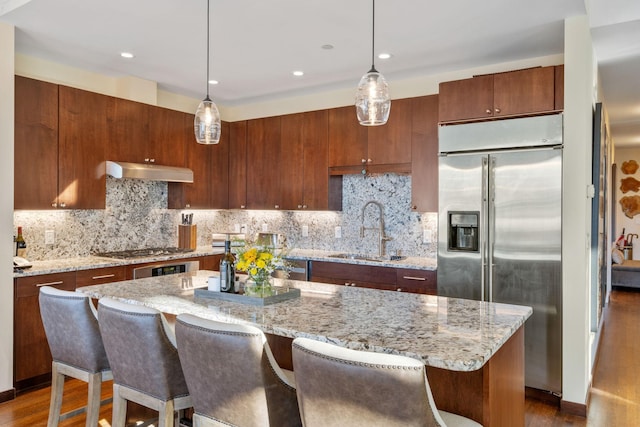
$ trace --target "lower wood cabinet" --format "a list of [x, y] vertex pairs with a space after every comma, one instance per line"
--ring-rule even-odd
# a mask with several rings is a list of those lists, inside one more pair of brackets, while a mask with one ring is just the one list
[[436, 271], [355, 264], [319, 261], [311, 261], [311, 281], [349, 286], [363, 287], [384, 290], [400, 291], [436, 295]]
[[121, 281], [125, 280], [125, 266], [117, 266], [115, 267], [110, 267], [86, 270], [81, 270], [76, 272], [76, 287], [80, 287], [107, 283]]
[[65, 290], [75, 291], [76, 283], [76, 272], [70, 272], [60, 273], [27, 277], [14, 279], [14, 387], [19, 391], [37, 385], [50, 382], [51, 367], [52, 359], [41, 319], [38, 299], [40, 286], [50, 286]]

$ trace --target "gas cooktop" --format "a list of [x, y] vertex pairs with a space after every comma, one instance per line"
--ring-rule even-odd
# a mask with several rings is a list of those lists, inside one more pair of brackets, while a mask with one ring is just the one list
[[94, 256], [119, 259], [131, 259], [165, 255], [179, 254], [193, 252], [193, 249], [171, 247], [166, 248], [148, 248], [117, 251], [97, 253]]

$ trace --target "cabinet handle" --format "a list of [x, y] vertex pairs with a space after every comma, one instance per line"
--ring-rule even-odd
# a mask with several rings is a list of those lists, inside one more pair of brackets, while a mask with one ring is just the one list
[[364, 164], [366, 163], [366, 159], [363, 158], [361, 161], [363, 165]]
[[275, 209], [279, 209], [279, 205], [276, 204], [274, 207]]
[[146, 163], [147, 163], [151, 160], [149, 158], [145, 158], [144, 161]]
[[367, 163], [371, 163], [373, 161], [369, 158], [367, 161]]
[[501, 112], [500, 108], [495, 108], [495, 113], [500, 113]]
[[297, 207], [298, 209], [302, 209], [303, 207], [303, 206], [299, 204]]
[[486, 109], [486, 113], [489, 114], [493, 113], [492, 112], [492, 110], [490, 109]]
[[58, 207], [57, 206], [57, 203], [54, 202], [50, 205], [54, 208]]
[[185, 206], [185, 208], [190, 208], [191, 206], [188, 202]]
[[244, 205], [240, 205], [240, 209], [244, 209], [247, 207]]
[[412, 205], [411, 209], [412, 207], [412, 210], [417, 210], [417, 205]]
[[94, 276], [93, 275], [92, 280], [97, 280], [107, 278], [115, 277], [115, 274], [106, 274], [104, 275]]
[[410, 280], [422, 281], [426, 281], [426, 278], [422, 277], [408, 276], [403, 276], [403, 279]]
[[307, 205], [303, 205], [302, 207], [303, 209], [307, 209]]
[[57, 285], [61, 285], [65, 282], [61, 281], [56, 281], [52, 282], [42, 283], [36, 284], [36, 287], [53, 286]]
[[149, 161], [151, 162], [149, 163], [155, 163], [155, 159], [153, 158], [152, 157]]
[[59, 204], [59, 207], [64, 208], [66, 207], [66, 203], [62, 202]]
[[401, 288], [397, 288], [396, 292], [397, 291], [398, 292], [402, 292], [402, 289]]

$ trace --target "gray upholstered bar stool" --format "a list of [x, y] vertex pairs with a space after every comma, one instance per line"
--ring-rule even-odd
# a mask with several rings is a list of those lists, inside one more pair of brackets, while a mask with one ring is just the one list
[[51, 427], [57, 426], [59, 421], [82, 412], [85, 408], [60, 415], [65, 377], [72, 377], [88, 383], [88, 394], [86, 427], [95, 427], [98, 423], [101, 402], [100, 398], [102, 381], [113, 379], [99, 329], [96, 311], [89, 297], [70, 291], [61, 290], [48, 286], [40, 287], [39, 298], [40, 313], [53, 359], [50, 409], [47, 425]]
[[294, 383], [284, 373], [278, 366], [262, 331], [250, 325], [223, 323], [204, 319], [188, 314], [182, 314], [177, 317], [176, 328], [176, 335], [181, 362], [194, 407], [194, 427], [215, 426], [230, 426], [253, 427], [263, 426], [286, 427], [301, 426]]
[[191, 401], [182, 371], [173, 333], [162, 313], [152, 308], [120, 302], [107, 298], [99, 299], [99, 323], [107, 355], [113, 371], [114, 382], [113, 389], [113, 406], [112, 427], [121, 427], [125, 426], [127, 401], [132, 401], [159, 412], [158, 427], [167, 427], [179, 424], [174, 412], [191, 407]]
[[427, 379], [424, 364], [418, 360], [402, 356], [353, 350], [305, 338], [296, 338], [293, 343], [293, 362], [301, 415], [305, 427], [331, 427], [366, 426], [381, 427], [430, 426], [482, 427], [477, 423], [461, 416], [437, 410]]

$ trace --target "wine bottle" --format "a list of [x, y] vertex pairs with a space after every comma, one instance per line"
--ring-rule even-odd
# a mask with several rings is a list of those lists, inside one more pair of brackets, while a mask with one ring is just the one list
[[16, 239], [16, 248], [15, 255], [24, 258], [26, 258], [27, 245], [22, 233], [22, 227], [18, 226], [18, 233]]
[[220, 262], [220, 289], [222, 292], [235, 293], [235, 258], [230, 249], [231, 243], [228, 239], [225, 242], [225, 252]]

